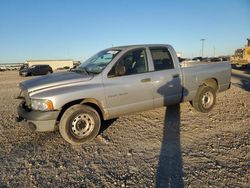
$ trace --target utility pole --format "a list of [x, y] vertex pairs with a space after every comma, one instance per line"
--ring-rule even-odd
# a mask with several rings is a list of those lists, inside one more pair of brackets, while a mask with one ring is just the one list
[[201, 56], [203, 57], [204, 47], [204, 41], [207, 39], [200, 39], [200, 40], [202, 43], [202, 47], [201, 54], [202, 52]]
[[213, 57], [215, 57], [215, 46], [213, 46]]

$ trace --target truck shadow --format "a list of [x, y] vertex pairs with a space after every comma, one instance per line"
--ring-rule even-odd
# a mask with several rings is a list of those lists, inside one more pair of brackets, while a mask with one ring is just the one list
[[240, 83], [233, 83], [233, 85], [236, 85], [234, 86], [239, 87], [249, 92], [250, 92], [250, 81], [249, 77], [246, 76], [233, 73], [232, 73], [231, 77], [232, 75], [232, 77], [240, 80]]
[[109, 128], [118, 118], [112, 118], [114, 119], [106, 120], [102, 120], [102, 125], [98, 134], [99, 135], [100, 135], [105, 132], [105, 130]]
[[183, 171], [182, 156], [180, 140], [180, 105], [179, 104], [175, 105], [166, 107], [164, 123], [163, 139], [162, 143], [157, 171], [156, 186], [157, 187], [184, 187], [183, 178]]

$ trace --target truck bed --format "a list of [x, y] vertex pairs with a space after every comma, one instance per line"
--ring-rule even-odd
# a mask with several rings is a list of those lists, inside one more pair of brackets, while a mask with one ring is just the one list
[[204, 80], [212, 78], [218, 83], [218, 92], [224, 91], [230, 87], [231, 71], [231, 66], [229, 62], [225, 61], [223, 62], [185, 62], [181, 63], [182, 76], [183, 94], [183, 99], [184, 101], [188, 101], [192, 100], [195, 96], [196, 92], [198, 88], [197, 88]]

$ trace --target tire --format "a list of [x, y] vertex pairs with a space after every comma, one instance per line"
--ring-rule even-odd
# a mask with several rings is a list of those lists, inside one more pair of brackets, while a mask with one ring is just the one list
[[54, 73], [52, 71], [48, 71], [47, 74], [48, 75]]
[[197, 111], [201, 112], [206, 113], [210, 111], [211, 111], [214, 106], [216, 102], [216, 93], [214, 89], [212, 87], [203, 85], [201, 86], [200, 86], [194, 99], [191, 103], [192, 105]]
[[237, 67], [235, 68], [242, 68], [242, 65], [238, 64], [234, 65]]
[[24, 74], [22, 72], [21, 76], [26, 77], [28, 76], [28, 73]]
[[100, 117], [98, 113], [94, 108], [90, 107], [91, 106], [77, 104], [72, 106], [65, 111], [61, 119], [59, 127], [59, 131], [62, 137], [69, 143], [73, 145], [78, 145], [93, 140], [98, 134], [100, 130], [101, 125], [101, 121]]

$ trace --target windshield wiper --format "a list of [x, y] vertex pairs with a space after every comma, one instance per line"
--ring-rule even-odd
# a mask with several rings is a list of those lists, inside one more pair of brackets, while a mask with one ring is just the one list
[[88, 74], [88, 71], [83, 67], [79, 67], [75, 69], [71, 69], [70, 71], [72, 72], [81, 73], [83, 72]]
[[100, 74], [97, 72], [93, 72], [89, 70], [85, 67], [81, 67], [76, 69], [71, 70], [72, 72], [81, 73], [83, 72], [89, 75], [90, 74]]

